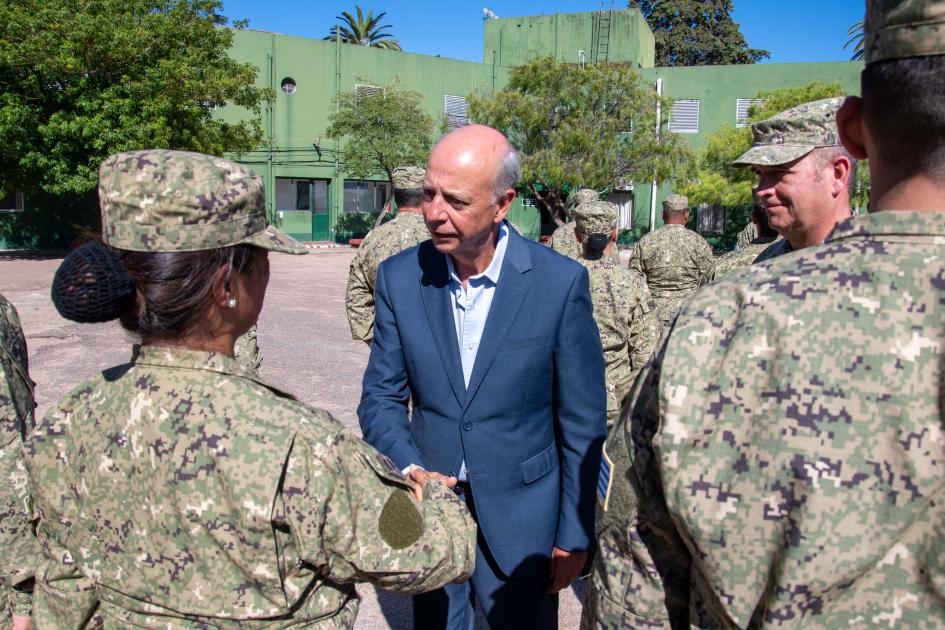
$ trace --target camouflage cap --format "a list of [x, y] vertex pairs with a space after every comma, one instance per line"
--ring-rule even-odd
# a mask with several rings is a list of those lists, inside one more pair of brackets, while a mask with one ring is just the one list
[[866, 17], [864, 29], [864, 58], [867, 65], [886, 60], [945, 54], [945, 0], [867, 0]]
[[780, 113], [771, 118], [752, 124], [753, 146], [732, 163], [733, 167], [754, 166], [776, 166], [795, 161], [803, 157], [815, 148], [840, 145], [835, 116], [837, 111], [844, 101], [844, 97], [833, 97], [803, 104]]
[[222, 158], [196, 153], [157, 149], [118, 153], [109, 157], [100, 166], [99, 190], [104, 242], [115, 248], [136, 251], [171, 252], [205, 250], [240, 244], [246, 244], [284, 253], [303, 254], [309, 250], [267, 222], [265, 208], [265, 196], [262, 178], [244, 166]]
[[678, 194], [670, 194], [662, 201], [662, 208], [664, 212], [678, 212], [689, 211], [689, 206], [688, 199], [686, 196]]
[[599, 199], [599, 195], [597, 191], [592, 189], [585, 188], [576, 191], [572, 197], [572, 203], [576, 207], [582, 204], [596, 201]]
[[422, 189], [425, 175], [425, 168], [416, 166], [401, 166], [393, 169], [391, 177], [393, 188], [402, 190], [409, 189]]
[[617, 227], [618, 211], [614, 204], [601, 200], [595, 200], [578, 205], [573, 212], [577, 230], [584, 235], [588, 235], [598, 233], [609, 234]]

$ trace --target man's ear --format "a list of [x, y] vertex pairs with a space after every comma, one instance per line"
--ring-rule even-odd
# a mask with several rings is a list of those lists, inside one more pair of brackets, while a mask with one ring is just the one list
[[503, 194], [499, 196], [496, 202], [496, 212], [494, 218], [494, 223], [498, 224], [504, 219], [516, 196], [516, 190], [509, 188]]
[[862, 100], [855, 96], [848, 96], [836, 114], [836, 120], [841, 141], [845, 148], [858, 160], [868, 159], [865, 138], [865, 133], [862, 108]]

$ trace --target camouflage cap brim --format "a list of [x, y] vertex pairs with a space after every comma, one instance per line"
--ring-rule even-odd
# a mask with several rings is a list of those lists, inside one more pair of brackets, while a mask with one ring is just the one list
[[753, 146], [731, 163], [732, 167], [761, 166], [776, 166], [786, 164], [802, 158], [817, 147], [810, 145], [794, 145], [781, 144], [777, 145], [765, 145]]
[[240, 241], [238, 244], [245, 244], [260, 247], [269, 250], [289, 254], [300, 255], [309, 253], [309, 249], [280, 230], [272, 226], [267, 226], [264, 230], [250, 236]]

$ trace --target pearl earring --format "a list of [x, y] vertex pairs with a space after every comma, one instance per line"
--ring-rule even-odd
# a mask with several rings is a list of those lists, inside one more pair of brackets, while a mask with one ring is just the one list
[[227, 306], [230, 308], [235, 308], [237, 304], [237, 301], [235, 297], [230, 297], [227, 302]]

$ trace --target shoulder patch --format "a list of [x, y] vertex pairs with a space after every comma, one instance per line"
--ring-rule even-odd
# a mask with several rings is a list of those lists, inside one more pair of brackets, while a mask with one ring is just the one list
[[378, 527], [381, 538], [393, 549], [402, 549], [411, 545], [418, 541], [423, 533], [423, 519], [418, 509], [405, 491], [396, 489], [389, 497], [383, 508], [378, 521]]
[[605, 513], [608, 508], [609, 497], [610, 493], [613, 469], [613, 463], [606, 451], [606, 442], [602, 452], [601, 464], [598, 481], [597, 490], [598, 499]]

